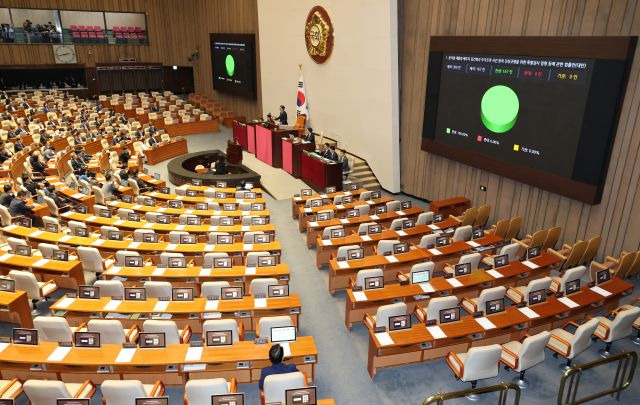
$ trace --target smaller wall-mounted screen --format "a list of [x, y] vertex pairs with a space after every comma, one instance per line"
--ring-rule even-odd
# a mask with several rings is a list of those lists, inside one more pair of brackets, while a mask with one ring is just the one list
[[256, 78], [255, 55], [255, 34], [230, 34], [214, 33], [210, 35], [211, 57], [213, 81], [213, 86], [214, 90], [250, 98], [256, 98]]

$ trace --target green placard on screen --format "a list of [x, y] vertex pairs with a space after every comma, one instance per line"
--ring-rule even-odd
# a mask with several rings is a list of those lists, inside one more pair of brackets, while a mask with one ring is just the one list
[[232, 55], [228, 53], [225, 60], [225, 64], [228, 76], [233, 76], [235, 71], [235, 61]]
[[495, 133], [503, 133], [508, 131], [513, 128], [518, 117], [519, 107], [519, 100], [517, 94], [509, 87], [502, 85], [497, 85], [488, 89], [484, 94], [481, 101], [481, 120], [486, 128]]

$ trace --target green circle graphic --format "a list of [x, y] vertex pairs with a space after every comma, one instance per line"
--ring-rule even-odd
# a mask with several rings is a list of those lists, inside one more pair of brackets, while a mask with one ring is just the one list
[[481, 101], [481, 118], [483, 123], [486, 128], [495, 133], [503, 133], [512, 129], [515, 124], [518, 117], [519, 107], [519, 100], [517, 94], [509, 87], [502, 85], [497, 85], [488, 89], [484, 94]]
[[230, 54], [226, 56], [225, 63], [226, 68], [228, 76], [233, 76], [235, 71], [235, 61], [232, 55]]

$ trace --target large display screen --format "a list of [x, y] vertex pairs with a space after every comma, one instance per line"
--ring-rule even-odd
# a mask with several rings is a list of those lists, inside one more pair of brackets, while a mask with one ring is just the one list
[[527, 37], [511, 38], [500, 45], [501, 38], [476, 38], [466, 45], [456, 42], [449, 48], [444, 40], [431, 47], [423, 130], [423, 149], [576, 199], [593, 204], [599, 202], [630, 63], [630, 42], [628, 37], [618, 57], [598, 55], [598, 47], [566, 47], [567, 39], [536, 37], [534, 41]]
[[213, 88], [217, 91], [239, 95], [245, 97], [252, 98], [256, 98], [255, 38], [255, 34], [230, 34], [212, 33], [210, 37], [211, 56], [212, 62]]

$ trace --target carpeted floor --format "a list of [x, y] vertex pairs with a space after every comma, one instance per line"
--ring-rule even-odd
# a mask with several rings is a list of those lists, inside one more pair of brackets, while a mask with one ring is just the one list
[[[328, 277], [326, 270], [317, 270], [315, 266], [315, 251], [306, 249], [304, 237], [297, 229], [297, 222], [291, 218], [289, 195], [281, 201], [266, 195], [272, 221], [276, 226], [276, 234], [283, 247], [283, 261], [289, 265], [291, 273], [291, 291], [299, 294], [302, 302], [301, 335], [314, 335], [319, 355], [319, 364], [316, 382], [320, 398], [333, 397], [337, 404], [359, 405], [386, 404], [421, 404], [424, 398], [434, 393], [467, 389], [469, 384], [457, 381], [443, 359], [398, 368], [380, 370], [372, 382], [366, 370], [368, 343], [368, 334], [366, 328], [360, 325], [349, 331], [344, 327], [344, 293], [339, 293], [332, 297], [327, 292]], [[554, 359], [548, 351], [546, 361], [526, 373], [531, 386], [522, 393], [520, 404], [545, 405], [555, 403], [561, 374], [558, 366], [562, 361]], [[224, 127], [221, 133], [199, 135], [187, 137], [190, 152], [208, 149], [223, 149], [231, 131]], [[610, 368], [585, 373], [581, 381], [585, 394], [596, 389], [608, 388], [613, 378], [614, 368]], [[622, 396], [620, 404], [637, 404], [640, 396], [640, 386], [636, 379]], [[238, 390], [247, 394], [247, 405], [260, 404], [257, 384], [248, 385], [240, 384]], [[603, 346], [599, 343], [593, 343], [591, 348], [577, 358], [576, 364], [598, 359], [597, 350]], [[498, 377], [480, 382], [480, 387], [513, 379], [516, 373], [501, 369]], [[171, 405], [182, 404], [182, 389], [171, 388], [167, 390]], [[628, 338], [614, 344], [614, 351], [637, 350], [640, 346], [635, 346]], [[159, 172], [166, 179], [166, 162], [150, 167], [151, 171]], [[496, 396], [485, 396], [478, 403], [497, 404]], [[8, 335], [10, 325], [1, 325], [0, 335]], [[595, 404], [612, 403], [611, 397], [591, 402]], [[41, 303], [39, 313], [46, 313], [47, 303]], [[426, 203], [414, 199], [414, 203], [426, 209]], [[446, 403], [470, 403], [466, 399]], [[98, 405], [100, 396], [96, 395], [92, 403]], [[28, 404], [23, 395], [18, 404]]]

